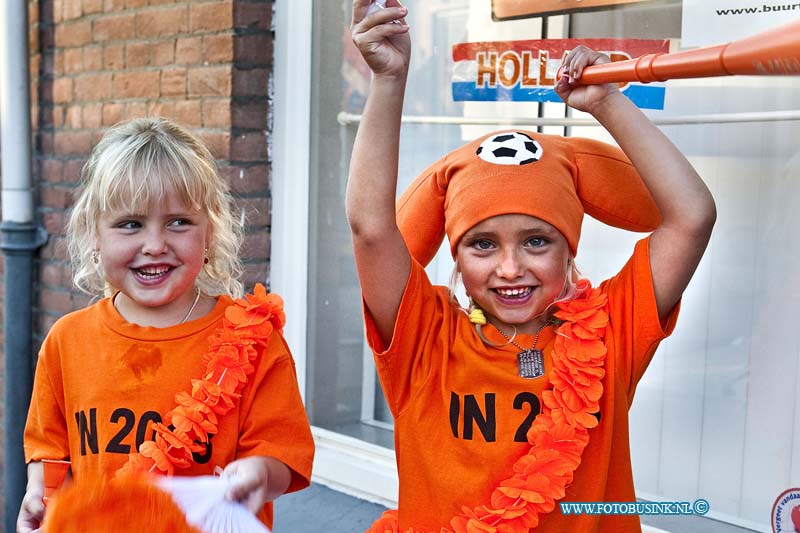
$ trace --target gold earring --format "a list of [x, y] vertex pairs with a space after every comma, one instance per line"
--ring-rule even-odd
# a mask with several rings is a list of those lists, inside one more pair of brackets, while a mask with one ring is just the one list
[[209, 261], [208, 252], [208, 248], [205, 248], [204, 253], [204, 264], [208, 264], [210, 260]]

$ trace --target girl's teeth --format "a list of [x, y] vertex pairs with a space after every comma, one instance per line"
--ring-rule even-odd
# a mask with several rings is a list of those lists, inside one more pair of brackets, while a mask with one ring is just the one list
[[526, 295], [530, 290], [528, 287], [523, 289], [497, 289], [497, 292], [501, 295], [507, 297], [516, 297]]
[[162, 267], [158, 268], [153, 268], [139, 269], [139, 273], [143, 276], [148, 277], [156, 277], [162, 275], [168, 271], [170, 267]]

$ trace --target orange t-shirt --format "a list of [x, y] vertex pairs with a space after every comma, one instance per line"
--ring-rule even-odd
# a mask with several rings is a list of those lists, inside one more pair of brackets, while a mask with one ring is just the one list
[[[174, 396], [179, 391], [191, 392], [191, 380], [201, 378], [206, 366], [203, 358], [208, 348], [208, 339], [221, 324], [224, 311], [233, 302], [228, 296], [220, 296], [213, 310], [200, 319], [166, 328], [143, 327], [126, 322], [116, 311], [110, 298], [106, 298], [87, 308], [68, 314], [55, 323], [44, 342], [38, 359], [32, 398], [24, 435], [25, 461], [48, 459], [70, 459], [73, 477], [112, 475], [123, 465], [144, 439], [153, 439], [152, 423], [161, 421], [164, 414], [176, 406]], [[310, 427], [299, 393], [293, 359], [281, 335], [274, 331], [266, 348], [262, 349], [235, 408], [219, 418], [219, 426], [204, 454], [196, 455], [193, 466], [178, 471], [178, 475], [210, 475], [216, 466], [224, 467], [235, 459], [251, 456], [271, 456], [285, 463], [293, 473], [288, 493], [309, 485], [314, 448]], [[273, 511], [271, 503], [266, 505], [259, 517], [271, 528]]]
[[[381, 383], [395, 419], [395, 443], [399, 477], [399, 530], [412, 526], [423, 531], [438, 531], [465, 506], [470, 508], [489, 503], [492, 490], [503, 480], [512, 476], [512, 464], [529, 449], [525, 433], [542, 406], [542, 392], [547, 382], [546, 378], [526, 379], [518, 377], [516, 347], [493, 348], [483, 343], [466, 315], [450, 298], [447, 288], [432, 286], [421, 266], [414, 262], [400, 307], [390, 347], [386, 348], [366, 311], [367, 337], [374, 352]], [[604, 335], [608, 353], [605, 364], [599, 426], [589, 430], [590, 440], [562, 502], [635, 502], [628, 438], [628, 411], [638, 382], [649, 363], [659, 342], [672, 331], [677, 315], [677, 306], [662, 328], [657, 311], [649, 262], [648, 239], [638, 242], [633, 255], [620, 273], [600, 286], [608, 298], [609, 325]], [[536, 533], [568, 531], [618, 533], [641, 531], [637, 515], [604, 516], [562, 515], [558, 504], [550, 514], [542, 515]], [[542, 330], [537, 347], [544, 349], [545, 376], [550, 369], [554, 334], [553, 327]], [[483, 328], [490, 341], [500, 344], [506, 342], [494, 328]], [[518, 335], [515, 341], [526, 348], [533, 344], [533, 335]]]

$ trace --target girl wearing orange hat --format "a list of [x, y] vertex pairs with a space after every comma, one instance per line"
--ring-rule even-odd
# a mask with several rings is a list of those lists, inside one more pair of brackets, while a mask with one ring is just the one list
[[[566, 56], [556, 91], [569, 106], [591, 113], [612, 135], [621, 149], [589, 139], [569, 138], [512, 130], [484, 136], [446, 155], [424, 172], [395, 203], [400, 120], [410, 55], [407, 10], [396, 0], [387, 0], [385, 9], [369, 11], [370, 0], [354, 0], [352, 31], [354, 41], [373, 72], [370, 93], [354, 145], [347, 194], [347, 212], [363, 296], [368, 338], [387, 400], [395, 419], [395, 440], [400, 483], [399, 510], [386, 513], [370, 531], [629, 532], [642, 530], [637, 515], [563, 515], [557, 502], [635, 502], [628, 439], [628, 412], [637, 384], [661, 340], [673, 330], [679, 301], [708, 243], [716, 215], [711, 194], [683, 155], [614, 85], [579, 86], [580, 74], [587, 65], [608, 62], [608, 57], [581, 46]], [[595, 287], [578, 277], [574, 264], [584, 212], [619, 228], [653, 232], [637, 244], [629, 261], [617, 275]], [[457, 271], [471, 301], [470, 311], [463, 310], [447, 288], [432, 286], [424, 270], [446, 233]]]

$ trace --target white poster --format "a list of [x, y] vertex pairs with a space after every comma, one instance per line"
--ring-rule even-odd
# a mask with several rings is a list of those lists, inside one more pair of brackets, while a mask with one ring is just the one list
[[683, 0], [681, 47], [684, 48], [722, 44], [755, 34], [800, 18], [800, 2], [779, 2], [766, 0]]

